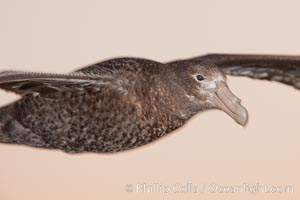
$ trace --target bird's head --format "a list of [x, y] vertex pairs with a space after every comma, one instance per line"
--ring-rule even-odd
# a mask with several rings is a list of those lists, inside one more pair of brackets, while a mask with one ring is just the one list
[[246, 125], [248, 116], [247, 111], [241, 104], [241, 100], [233, 94], [226, 83], [226, 77], [224, 73], [215, 65], [210, 63], [199, 63], [185, 62], [179, 63], [170, 63], [173, 67], [178, 68], [173, 72], [175, 72], [175, 76], [179, 78], [179, 83], [178, 87], [181, 87], [185, 93], [184, 101], [189, 101], [186, 103], [193, 106], [189, 108], [199, 110], [197, 111], [208, 109], [218, 109], [223, 111], [231, 117], [239, 124], [243, 126]]

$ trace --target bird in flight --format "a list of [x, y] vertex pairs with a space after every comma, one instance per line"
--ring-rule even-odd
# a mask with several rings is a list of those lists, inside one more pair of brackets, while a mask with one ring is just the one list
[[21, 99], [0, 108], [0, 143], [20, 144], [51, 149], [60, 149], [68, 153], [91, 152], [116, 152], [134, 148], [144, 145], [170, 133], [184, 124], [194, 115], [204, 110], [211, 109], [218, 109], [224, 111], [239, 124], [243, 126], [247, 123], [247, 111], [241, 104], [241, 100], [233, 94], [226, 83], [226, 75], [243, 76], [281, 82], [300, 90], [300, 56], [264, 55], [245, 55], [209, 54], [203, 56], [165, 63], [139, 58], [119, 58], [107, 60], [66, 74], [44, 73], [13, 71], [5, 71], [0, 73], [0, 88], [20, 95]]

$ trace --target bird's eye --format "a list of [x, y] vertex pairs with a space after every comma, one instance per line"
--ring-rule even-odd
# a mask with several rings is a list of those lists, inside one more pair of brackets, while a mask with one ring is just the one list
[[201, 75], [197, 75], [196, 78], [198, 81], [203, 81], [204, 79], [205, 78]]

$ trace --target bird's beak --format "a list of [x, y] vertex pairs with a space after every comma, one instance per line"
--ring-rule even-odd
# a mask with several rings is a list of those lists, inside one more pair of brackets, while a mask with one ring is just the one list
[[232, 93], [226, 83], [222, 81], [217, 81], [216, 86], [211, 92], [212, 95], [208, 98], [218, 109], [222, 110], [228, 114], [230, 116], [239, 124], [243, 126], [245, 126], [247, 122], [248, 116], [246, 108], [244, 108], [241, 104], [241, 100]]

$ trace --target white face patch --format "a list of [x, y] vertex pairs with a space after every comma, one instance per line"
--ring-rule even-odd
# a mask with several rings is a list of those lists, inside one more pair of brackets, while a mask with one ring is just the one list
[[[217, 77], [213, 77], [213, 78], [214, 79], [209, 81], [204, 79], [204, 80], [200, 82], [204, 85], [205, 85], [205, 90], [210, 90], [216, 88], [217, 84], [216, 86], [216, 82], [223, 82], [225, 81], [223, 76], [219, 75]], [[199, 74], [196, 74], [192, 76], [196, 79], [195, 80], [199, 82], [196, 77]]]
[[209, 82], [208, 82], [204, 85], [206, 85], [205, 89], [212, 89], [216, 87], [216, 85], [215, 81], [211, 81]]

